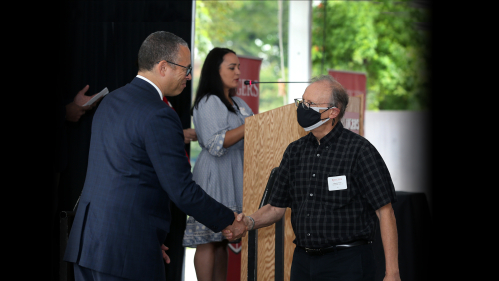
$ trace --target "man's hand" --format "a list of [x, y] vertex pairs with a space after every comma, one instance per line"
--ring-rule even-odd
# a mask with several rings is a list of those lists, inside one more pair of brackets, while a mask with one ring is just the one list
[[229, 241], [233, 241], [245, 236], [248, 229], [248, 222], [247, 224], [248, 219], [245, 217], [243, 213], [242, 213], [238, 215], [238, 214], [234, 212], [235, 218], [233, 224], [225, 228], [222, 232], [222, 233]]
[[165, 251], [169, 249], [170, 248], [166, 247], [163, 243], [161, 246], [161, 248], [163, 256], [164, 259], [167, 264], [168, 264], [170, 263], [170, 259], [168, 255], [167, 255]]
[[[85, 94], [89, 88], [89, 85], [86, 85], [83, 89], [79, 91], [75, 97], [73, 102], [77, 105], [79, 106], [83, 106], [86, 103], [92, 98], [99, 93], [93, 94], [95, 95], [89, 96], [85, 95]], [[101, 98], [93, 103], [93, 104], [82, 108], [85, 108], [85, 110], [89, 110], [96, 106], [96, 105], [102, 98], [101, 96]]]
[[87, 84], [83, 89], [79, 91], [72, 102], [66, 105], [66, 119], [71, 122], [77, 122], [86, 111], [90, 110], [95, 107], [102, 98], [96, 101], [92, 105], [86, 106], [82, 106], [87, 102], [95, 95], [91, 96], [86, 96], [85, 94], [89, 87]]
[[187, 144], [191, 142], [192, 141], [197, 141], [197, 136], [195, 130], [191, 128], [188, 128], [183, 130], [184, 136], [184, 142]]
[[71, 122], [78, 122], [81, 117], [81, 116], [85, 114], [85, 108], [81, 106], [79, 106], [73, 102], [72, 102], [66, 105], [66, 117], [65, 115], [66, 120], [70, 121]]

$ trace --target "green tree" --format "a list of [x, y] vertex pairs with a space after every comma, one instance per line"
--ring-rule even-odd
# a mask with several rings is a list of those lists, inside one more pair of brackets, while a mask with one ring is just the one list
[[[288, 5], [287, 1], [230, 1], [196, 1], [196, 21], [195, 38], [196, 56], [202, 63], [208, 52], [214, 47], [226, 47], [232, 49], [239, 55], [258, 57], [263, 59], [260, 74], [260, 81], [276, 81], [282, 78], [286, 79], [286, 70], [282, 67], [287, 64], [287, 48]], [[280, 107], [284, 104], [285, 97], [278, 96], [278, 84], [260, 84], [260, 112]], [[281, 28], [282, 49], [279, 43], [279, 12], [280, 8], [282, 17]], [[193, 86], [197, 88], [197, 81], [195, 77]]]
[[428, 109], [429, 84], [427, 78], [429, 56], [428, 49], [428, 32], [417, 27], [417, 22], [428, 22], [429, 18], [428, 11], [413, 6], [410, 1], [398, 1], [365, 2], [349, 1], [324, 1], [313, 9], [312, 44], [312, 52], [313, 74], [326, 74], [327, 69], [359, 71], [367, 73], [367, 109], [373, 110], [382, 109], [417, 110]]

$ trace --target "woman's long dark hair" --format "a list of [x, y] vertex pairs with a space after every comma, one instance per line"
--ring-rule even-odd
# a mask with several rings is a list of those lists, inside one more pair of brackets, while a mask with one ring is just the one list
[[[220, 66], [223, 61], [224, 56], [228, 53], [236, 54], [235, 52], [227, 48], [222, 48], [216, 47], [209, 52], [204, 62], [201, 72], [198, 88], [196, 92], [196, 96], [194, 104], [191, 110], [191, 115], [192, 115], [194, 108], [198, 108], [199, 103], [203, 97], [208, 96], [214, 95], [220, 98], [220, 99], [226, 106], [229, 111], [235, 113], [235, 111], [230, 103], [226, 98], [224, 94], [224, 85], [220, 76]], [[236, 94], [236, 89], [229, 89], [229, 94], [230, 98]]]

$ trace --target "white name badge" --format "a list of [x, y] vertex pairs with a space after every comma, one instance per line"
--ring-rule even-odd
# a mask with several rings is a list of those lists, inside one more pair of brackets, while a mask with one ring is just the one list
[[347, 189], [347, 185], [346, 176], [338, 176], [334, 177], [328, 177], [328, 185], [329, 191], [342, 190]]
[[245, 116], [248, 116], [249, 114], [244, 107], [241, 107], [240, 110], [241, 114]]

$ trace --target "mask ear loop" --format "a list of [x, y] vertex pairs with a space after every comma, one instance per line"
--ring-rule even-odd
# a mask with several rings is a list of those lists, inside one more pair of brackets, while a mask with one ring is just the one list
[[[331, 106], [333, 107], [325, 108], [326, 110], [319, 114], [321, 114], [325, 112], [330, 109], [335, 108], [337, 107], [335, 106]], [[319, 119], [322, 121], [330, 118], [325, 118], [323, 119]], [[333, 125], [335, 121], [335, 118], [333, 118]]]

